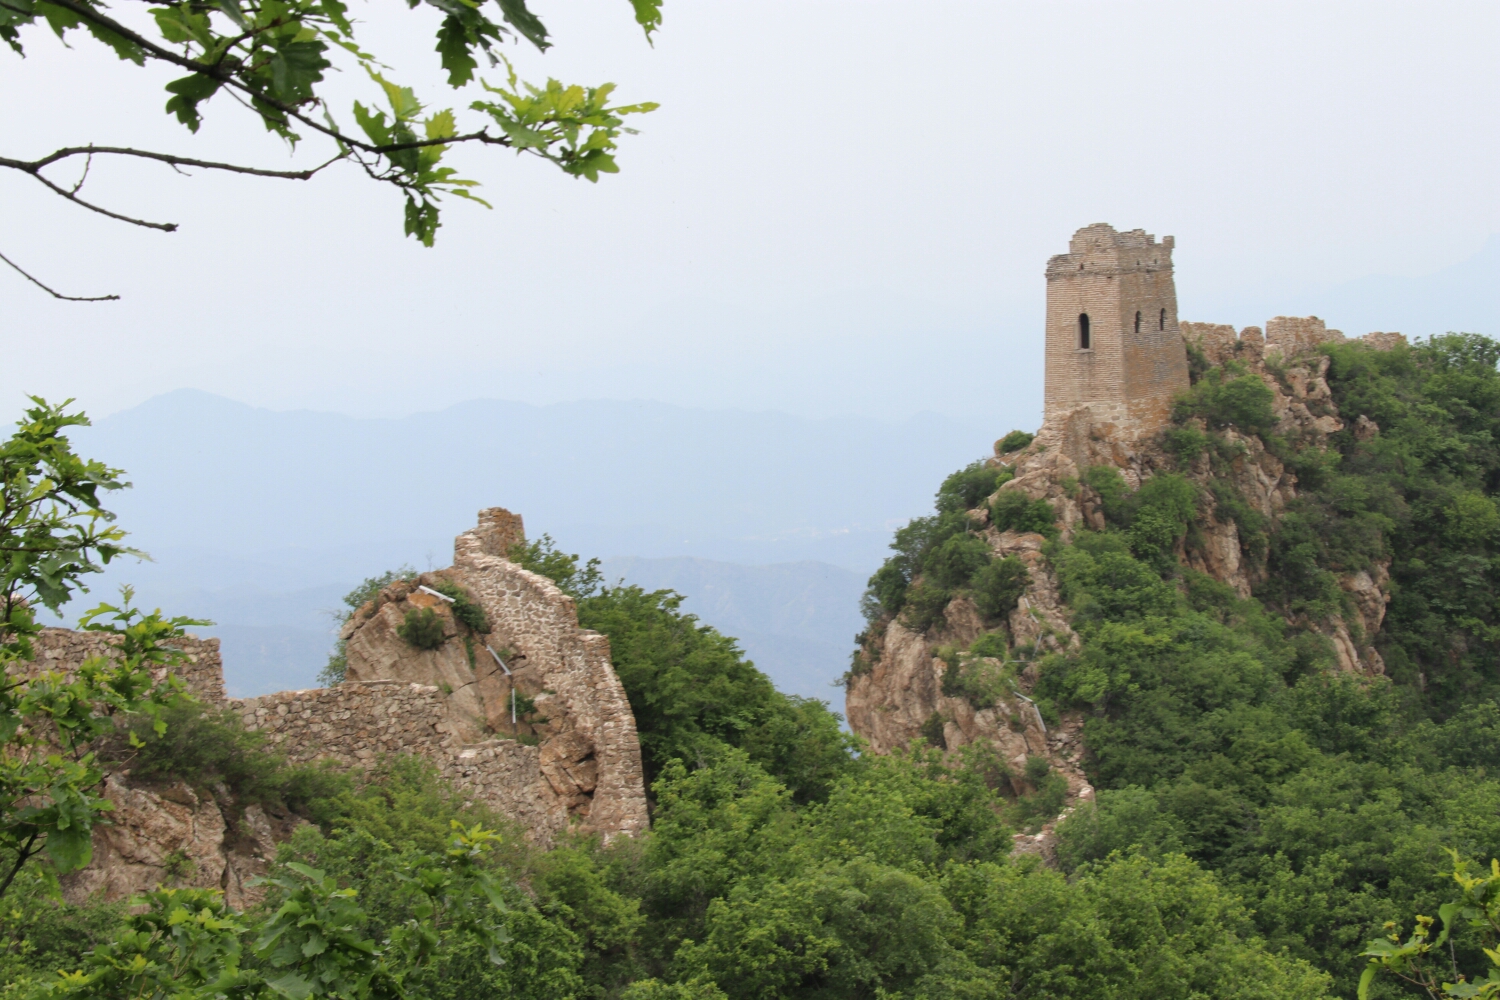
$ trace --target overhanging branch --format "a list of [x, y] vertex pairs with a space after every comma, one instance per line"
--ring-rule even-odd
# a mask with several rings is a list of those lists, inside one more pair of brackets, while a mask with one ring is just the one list
[[65, 147], [33, 162], [0, 156], [0, 166], [17, 170], [30, 175], [57, 195], [97, 213], [138, 226], [169, 232], [175, 231], [178, 224], [153, 222], [124, 215], [97, 205], [77, 196], [81, 181], [70, 190], [53, 182], [41, 172], [44, 167], [78, 155], [92, 156], [102, 154], [134, 157], [165, 163], [175, 168], [191, 167], [282, 179], [307, 180], [347, 155], [342, 152], [316, 167], [297, 171], [282, 171], [204, 160], [124, 147], [85, 146], [81, 147]]
[[0, 260], [19, 273], [29, 281], [60, 300], [81, 302], [110, 301], [120, 300], [120, 296], [116, 294], [92, 297], [84, 297], [64, 295], [51, 288], [27, 272], [1, 253]]

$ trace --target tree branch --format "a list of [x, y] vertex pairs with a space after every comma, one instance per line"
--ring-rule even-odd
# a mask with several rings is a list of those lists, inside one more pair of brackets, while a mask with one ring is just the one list
[[[217, 66], [196, 61], [179, 55], [153, 42], [88, 5], [71, 0], [44, 0], [48, 4], [70, 11], [81, 18], [112, 32], [140, 47], [153, 57], [224, 82], [229, 82], [229, 75], [222, 72]], [[30, 12], [4, 4], [9, 9], [24, 13]]]
[[42, 168], [72, 156], [106, 154], [137, 157], [165, 163], [173, 167], [195, 167], [271, 178], [306, 180], [347, 155], [343, 152], [314, 168], [295, 171], [279, 171], [197, 159], [130, 148], [85, 146], [81, 147], [65, 147], [33, 162], [0, 156], [0, 166], [18, 170], [28, 174], [60, 196], [90, 210], [114, 219], [144, 227], [173, 233], [178, 224], [153, 222], [116, 213], [78, 197], [77, 192], [82, 185], [82, 180], [70, 190], [57, 185], [41, 173]]
[[72, 156], [108, 154], [139, 157], [173, 165], [221, 170], [258, 176], [286, 179], [307, 180], [345, 155], [341, 153], [315, 168], [293, 171], [282, 171], [242, 166], [214, 161], [208, 161], [124, 147], [104, 147], [91, 145], [83, 147], [64, 147], [36, 161], [23, 161], [0, 157], [0, 166], [5, 166], [33, 173], [53, 163]]
[[[292, 105], [285, 104], [248, 87], [231, 72], [225, 72], [219, 63], [209, 64], [181, 56], [154, 43], [142, 35], [77, 0], [45, 0], [50, 4], [63, 8], [132, 42], [151, 56], [219, 81], [273, 107], [303, 124], [345, 145], [378, 155], [409, 149], [473, 141], [495, 145], [512, 146], [509, 137], [490, 136], [486, 130], [443, 139], [419, 140], [407, 143], [377, 145], [354, 138], [341, 131], [318, 122]], [[0, 7], [15, 10], [19, 9], [0, 2]]]
[[143, 227], [156, 229], [166, 232], [174, 232], [177, 228], [177, 223], [158, 223], [123, 215], [94, 204], [59, 186], [38, 172], [32, 172], [32, 177], [60, 196], [90, 210], [114, 219]]
[[31, 849], [39, 835], [40, 830], [34, 828], [28, 840], [18, 851], [18, 858], [0, 886], [0, 897], [2, 897], [8, 889], [16, 876], [29, 858], [35, 853]]
[[[8, 258], [0, 253], [0, 259], [28, 280], [50, 294], [55, 298], [62, 300], [84, 302], [120, 300], [120, 296], [115, 294], [93, 297], [80, 297], [61, 294], [43, 283], [21, 268]], [[3, 896], [4, 889], [0, 887], [0, 896]]]

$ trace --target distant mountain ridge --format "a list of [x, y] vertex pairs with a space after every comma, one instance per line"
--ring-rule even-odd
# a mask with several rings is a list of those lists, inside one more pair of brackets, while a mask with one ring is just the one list
[[[612, 571], [651, 586], [672, 586], [689, 596], [688, 609], [734, 636], [786, 690], [826, 697], [828, 680], [841, 674], [858, 621], [857, 600], [862, 581], [883, 557], [893, 527], [930, 508], [930, 483], [987, 452], [997, 431], [929, 414], [891, 423], [863, 418], [809, 419], [784, 414], [689, 409], [648, 402], [591, 401], [545, 406], [482, 400], [399, 419], [355, 418], [326, 413], [259, 409], [196, 390], [178, 390], [103, 419], [75, 434], [80, 452], [126, 470], [135, 488], [108, 498], [135, 545], [154, 555], [154, 563], [123, 562], [95, 581], [93, 598], [107, 597], [123, 581], [137, 585], [141, 603], [219, 622], [203, 632], [223, 638], [228, 687], [239, 695], [312, 685], [326, 654], [340, 597], [363, 578], [406, 563], [421, 569], [448, 563], [451, 539], [482, 507], [500, 505], [523, 513], [531, 538], [549, 532], [565, 551], [611, 558]], [[822, 564], [792, 570], [775, 564]], [[685, 560], [666, 568], [653, 560]]]

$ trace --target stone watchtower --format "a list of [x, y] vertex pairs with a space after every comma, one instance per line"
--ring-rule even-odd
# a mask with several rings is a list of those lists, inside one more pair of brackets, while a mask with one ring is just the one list
[[1166, 422], [1172, 397], [1190, 387], [1186, 351], [1179, 331], [1172, 263], [1173, 237], [1168, 236], [1160, 243], [1140, 229], [1120, 233], [1102, 222], [1078, 230], [1070, 242], [1069, 252], [1050, 258], [1046, 271], [1047, 289], [1045, 386], [1045, 419], [1049, 422], [1085, 405], [1091, 408], [1095, 422], [1113, 422], [1137, 432], [1152, 431]]

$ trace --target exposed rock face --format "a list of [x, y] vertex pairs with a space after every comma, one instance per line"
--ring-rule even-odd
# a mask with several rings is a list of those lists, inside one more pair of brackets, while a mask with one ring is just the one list
[[[241, 701], [225, 699], [218, 641], [190, 638], [183, 644], [190, 661], [177, 671], [193, 694], [206, 705], [236, 710], [248, 729], [265, 731], [273, 748], [294, 763], [327, 759], [369, 770], [385, 755], [412, 753], [427, 757], [458, 789], [515, 821], [540, 845], [570, 827], [611, 837], [642, 832], [649, 825], [634, 715], [612, 666], [607, 638], [579, 628], [575, 605], [553, 583], [506, 560], [503, 555], [524, 538], [520, 517], [495, 507], [480, 513], [480, 524], [456, 539], [454, 567], [394, 584], [354, 615], [346, 628], [348, 680], [334, 688], [284, 692]], [[95, 827], [93, 863], [65, 880], [68, 897], [118, 899], [163, 884], [223, 888], [230, 905], [239, 907], [259, 897], [246, 880], [265, 871], [276, 846], [300, 821], [234, 800], [226, 789], [191, 788], [181, 782], [143, 785], [122, 770], [109, 778], [104, 793], [116, 806], [109, 823]], [[42, 635], [33, 671], [69, 671], [105, 649], [103, 636], [51, 628]], [[395, 633], [408, 610], [430, 609], [443, 621], [443, 639], [436, 649], [419, 650]], [[491, 633], [479, 634], [455, 621], [449, 601], [419, 588], [459, 585], [489, 618]], [[531, 722], [511, 720], [512, 691], [535, 703]]]
[[96, 896], [111, 900], [124, 898], [165, 885], [223, 889], [227, 904], [239, 910], [264, 895], [245, 883], [268, 870], [278, 842], [285, 839], [298, 821], [289, 816], [269, 815], [259, 804], [237, 807], [226, 790], [196, 790], [181, 782], [146, 787], [130, 785], [127, 775], [116, 774], [107, 780], [103, 796], [115, 805], [109, 824], [95, 828], [93, 862], [86, 868], [63, 878], [64, 896], [76, 903]]
[[[480, 743], [514, 764], [516, 775], [533, 768], [542, 777], [531, 786], [545, 820], [532, 824], [533, 833], [543, 841], [573, 823], [608, 836], [645, 830], [647, 817], [638, 739], [626, 694], [613, 670], [607, 638], [579, 628], [575, 605], [550, 580], [525, 570], [503, 558], [510, 546], [522, 539], [519, 517], [497, 508], [481, 512], [479, 527], [456, 538], [453, 568], [392, 585], [352, 617], [343, 634], [347, 641], [348, 683], [394, 680], [438, 687], [445, 695], [447, 711], [437, 729], [452, 748], [466, 747], [475, 761]], [[473, 635], [455, 621], [447, 601], [419, 588], [446, 580], [461, 586], [484, 611], [493, 630], [486, 636]], [[444, 640], [436, 650], [417, 650], [396, 633], [409, 611], [430, 609], [444, 622]], [[533, 700], [542, 722], [512, 721], [512, 691]], [[494, 736], [534, 737], [540, 745], [532, 748]], [[535, 754], [534, 766], [519, 763]]]
[[[941, 692], [946, 663], [934, 654], [944, 643], [963, 647], [984, 629], [963, 598], [951, 602], [942, 621], [920, 636], [897, 621], [875, 630], [864, 651], [869, 670], [850, 678], [845, 705], [851, 728], [880, 753], [905, 745], [922, 734], [934, 736], [938, 719], [948, 748], [976, 741], [991, 742], [1017, 773], [1028, 754], [1048, 756], [1054, 770], [1069, 779], [1068, 809], [1093, 794], [1079, 765], [1084, 754], [1080, 719], [1066, 719], [1056, 731], [1046, 734], [1025, 699], [1037, 677], [1033, 666], [1018, 674], [1018, 693], [981, 708]], [[1052, 411], [1028, 448], [991, 461], [1011, 466], [1014, 476], [999, 489], [1050, 502], [1065, 540], [1081, 528], [1104, 529], [1099, 499], [1081, 482], [1090, 466], [1114, 466], [1132, 490], [1158, 472], [1177, 469], [1163, 450], [1159, 429], [1136, 421], [1117, 421], [1113, 409], [1085, 405]], [[1270, 388], [1278, 433], [1317, 446], [1344, 428], [1326, 379], [1330, 358], [1315, 352], [1318, 344], [1345, 339], [1318, 319], [1278, 317], [1260, 328], [1181, 322], [1185, 343], [1213, 365], [1235, 362]], [[994, 556], [1019, 556], [1029, 568], [1030, 583], [1005, 625], [1017, 658], [1072, 648], [1077, 642], [1054, 575], [1043, 553], [1043, 536], [984, 530]], [[1247, 598], [1265, 570], [1247, 553], [1237, 526], [1207, 489], [1216, 476], [1206, 454], [1184, 473], [1205, 487], [1191, 542], [1178, 549], [1179, 561], [1232, 587]], [[1339, 617], [1311, 625], [1331, 639], [1342, 671], [1369, 675], [1382, 673], [1385, 666], [1370, 642], [1381, 626], [1390, 597], [1387, 566], [1378, 564], [1370, 570], [1345, 575], [1340, 581], [1357, 611], [1351, 622]], [[1239, 453], [1228, 463], [1227, 482], [1260, 516], [1274, 522], [1297, 497], [1297, 477], [1255, 437], [1230, 428], [1219, 433]], [[1016, 850], [1051, 856], [1053, 822], [1036, 835], [1018, 836]], [[1404, 342], [1402, 335], [1379, 333], [1364, 339], [1374, 349], [1388, 349]], [[1365, 441], [1380, 431], [1366, 416], [1353, 421], [1354, 435]], [[984, 524], [989, 513], [981, 508], [968, 514]]]

